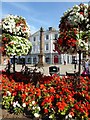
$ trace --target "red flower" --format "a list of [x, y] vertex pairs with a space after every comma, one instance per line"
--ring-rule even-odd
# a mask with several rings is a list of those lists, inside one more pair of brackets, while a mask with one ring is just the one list
[[80, 14], [84, 15], [84, 12], [80, 12]]
[[79, 108], [78, 104], [75, 104], [74, 106], [76, 110], [79, 110]]
[[56, 94], [56, 98], [59, 99], [60, 97], [60, 95]]
[[42, 84], [40, 84], [40, 89], [44, 89], [46, 87]]
[[12, 93], [12, 96], [16, 96], [17, 94], [16, 90], [15, 92]]
[[68, 113], [72, 116], [74, 116], [74, 112], [72, 112]]
[[48, 113], [48, 109], [46, 107], [44, 110], [45, 113]]
[[51, 86], [49, 91], [52, 93], [55, 93], [55, 89], [52, 87]]
[[57, 105], [59, 110], [63, 111], [64, 109], [67, 105], [64, 101], [60, 102], [56, 102], [58, 103], [55, 105]]
[[90, 95], [86, 94], [85, 96], [87, 100], [90, 100]]
[[26, 94], [22, 94], [22, 99], [26, 99]]
[[63, 42], [62, 38], [59, 38], [57, 42], [58, 44], [62, 45]]
[[5, 37], [1, 40], [6, 41], [7, 41], [7, 38]]
[[38, 88], [36, 88], [36, 94], [38, 97], [41, 96], [41, 90]]

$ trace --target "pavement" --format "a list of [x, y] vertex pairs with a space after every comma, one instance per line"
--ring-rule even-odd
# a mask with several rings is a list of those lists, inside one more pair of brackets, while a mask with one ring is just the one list
[[[49, 72], [49, 67], [51, 66], [55, 66], [59, 67], [60, 71], [59, 72], [60, 75], [66, 75], [66, 72], [71, 73], [75, 72], [74, 71], [78, 72], [78, 65], [76, 65], [76, 69], [75, 70], [75, 65], [74, 64], [70, 64], [62, 65], [63, 64], [57, 65], [58, 64], [55, 65], [54, 63], [53, 65], [49, 65], [39, 69], [41, 70], [39, 71], [44, 71], [42, 72], [46, 75], [50, 75]], [[22, 65], [18, 64], [15, 65], [15, 70], [19, 72], [20, 70], [21, 72]], [[7, 65], [0, 65], [0, 70], [4, 70], [6, 66]], [[33, 65], [27, 64], [27, 67], [33, 69], [34, 69]], [[82, 66], [81, 65], [81, 74], [83, 70]]]

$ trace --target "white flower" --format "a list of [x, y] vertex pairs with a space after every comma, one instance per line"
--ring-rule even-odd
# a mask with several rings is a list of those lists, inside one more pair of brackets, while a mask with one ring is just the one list
[[29, 104], [29, 106], [32, 106], [32, 104]]
[[79, 16], [82, 22], [84, 19], [84, 17], [81, 13], [80, 16]]
[[72, 115], [71, 114], [67, 115], [70, 117], [68, 118], [72, 118]]
[[88, 44], [85, 44], [85, 49], [88, 50], [89, 49]]
[[53, 117], [53, 115], [51, 115], [48, 117], [52, 119]]
[[88, 23], [86, 27], [89, 28], [90, 26]]
[[33, 106], [35, 103], [35, 101], [32, 101]]
[[40, 107], [38, 105], [37, 109], [40, 111]]
[[19, 107], [20, 107], [20, 103], [19, 105], [18, 101], [14, 102], [13, 101], [13, 105], [14, 109], [16, 106]]
[[17, 104], [16, 102], [13, 102], [13, 107], [15, 108]]
[[82, 40], [80, 38], [78, 41], [79, 46], [81, 44]]
[[7, 92], [7, 95], [10, 96], [11, 96], [11, 94], [8, 90]]
[[82, 41], [80, 45], [82, 48], [84, 45]]
[[66, 115], [65, 118], [65, 120], [69, 119], [68, 118], [68, 115]]
[[19, 103], [17, 103], [17, 107], [21, 107]]
[[77, 12], [76, 11], [76, 15], [79, 16], [81, 14]]
[[60, 76], [61, 79], [64, 77]]
[[40, 115], [38, 113], [34, 113], [34, 115], [37, 119]]
[[26, 103], [23, 103], [22, 106], [25, 107], [26, 107]]
[[65, 78], [68, 78], [66, 75]]
[[36, 107], [33, 106], [32, 108], [34, 111]]

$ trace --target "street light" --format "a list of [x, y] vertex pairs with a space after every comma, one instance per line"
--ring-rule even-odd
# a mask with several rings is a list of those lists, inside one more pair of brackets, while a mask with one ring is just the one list
[[[83, 52], [84, 53], [85, 52], [85, 54], [86, 54], [86, 49], [84, 52], [84, 49], [83, 51], [79, 48], [78, 47], [79, 60], [79, 66], [78, 71], [80, 76], [81, 70], [81, 53]], [[79, 35], [79, 40], [80, 38], [80, 30], [84, 29], [83, 25], [79, 23], [78, 22]], [[90, 23], [90, 11], [89, 13], [90, 9], [90, 0], [88, 3], [88, 13], [89, 25]], [[88, 39], [87, 39], [85, 41], [88, 45]], [[88, 56], [84, 55], [87, 57], [88, 59]], [[83, 9], [84, 9], [84, 8], [83, 7]], [[82, 11], [81, 10], [81, 12], [82, 12]], [[81, 19], [80, 20], [81, 22]], [[89, 48], [89, 45], [88, 46]]]
[[[90, 23], [90, 0], [88, 3], [88, 13], [89, 25]], [[90, 37], [89, 35], [88, 42], [88, 54], [90, 54]]]

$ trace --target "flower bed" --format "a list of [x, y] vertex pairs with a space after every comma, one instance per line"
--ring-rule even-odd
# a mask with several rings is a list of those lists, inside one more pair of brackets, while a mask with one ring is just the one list
[[[27, 114], [28, 112], [28, 115], [34, 117], [44, 119], [46, 118], [48, 120], [50, 119], [55, 120], [62, 120], [66, 119], [67, 120], [71, 119], [78, 120], [88, 120], [88, 119], [90, 116], [90, 79], [87, 77], [80, 77], [79, 82], [75, 82], [75, 78], [77, 80], [76, 78], [72, 77], [68, 77], [66, 76], [61, 78], [61, 77], [56, 75], [50, 76], [44, 76], [39, 80], [35, 86], [32, 82], [30, 83], [28, 82], [24, 83], [24, 81], [28, 81], [29, 79], [30, 78], [25, 79], [24, 77], [19, 77], [20, 80], [21, 78], [21, 83], [19, 79], [19, 81], [15, 81], [14, 77], [14, 74], [10, 75], [3, 73], [1, 77], [0, 75], [0, 79], [2, 76], [2, 107], [13, 113], [18, 114], [22, 113], [23, 114]], [[18, 74], [17, 72], [16, 75]]]

